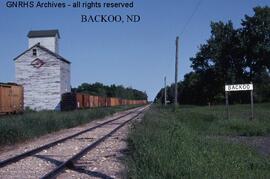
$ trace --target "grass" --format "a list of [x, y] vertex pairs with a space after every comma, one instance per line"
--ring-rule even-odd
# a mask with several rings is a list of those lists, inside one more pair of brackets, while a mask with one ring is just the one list
[[34, 112], [27, 112], [22, 115], [16, 115], [4, 116], [0, 117], [0, 146], [2, 146], [24, 141], [33, 138], [41, 136], [45, 134], [61, 130], [61, 129], [70, 128], [83, 124], [87, 123], [95, 119], [104, 117], [112, 114], [116, 112], [129, 109], [138, 106], [116, 106], [118, 107], [99, 108], [95, 108], [84, 110], [80, 110], [65, 112], [48, 111]]
[[206, 107], [196, 107], [185, 109], [187, 108], [181, 109], [177, 109], [181, 112], [186, 114], [182, 117], [184, 123], [195, 128], [200, 132], [209, 135], [220, 135], [255, 136], [261, 136], [270, 134], [270, 106], [269, 102], [264, 104], [255, 104], [255, 120], [250, 120], [250, 105], [236, 105], [230, 106], [230, 116], [229, 120], [227, 120], [224, 106]]
[[202, 107], [182, 106], [177, 109], [176, 113], [172, 112], [172, 107], [153, 106], [147, 113], [141, 123], [135, 124], [134, 128], [130, 134], [128, 142], [130, 153], [127, 160], [129, 170], [128, 172], [129, 178], [144, 178], [148, 179], [171, 178], [270, 178], [270, 158], [264, 157], [260, 155], [254, 150], [241, 144], [230, 143], [214, 137], [208, 136], [227, 135], [245, 135], [249, 136], [268, 135], [270, 132], [270, 104], [259, 104], [254, 106], [256, 107], [256, 120], [250, 121], [245, 113], [248, 112], [248, 105], [239, 105], [231, 106], [231, 117], [229, 121], [224, 118], [224, 106], [208, 107]]

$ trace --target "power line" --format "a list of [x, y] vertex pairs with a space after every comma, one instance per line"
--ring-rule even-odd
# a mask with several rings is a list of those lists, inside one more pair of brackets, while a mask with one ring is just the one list
[[196, 5], [191, 15], [186, 22], [180, 34], [180, 36], [184, 33], [187, 27], [191, 21], [193, 17], [196, 13], [199, 8], [199, 7], [201, 4], [203, 0], [199, 0]]

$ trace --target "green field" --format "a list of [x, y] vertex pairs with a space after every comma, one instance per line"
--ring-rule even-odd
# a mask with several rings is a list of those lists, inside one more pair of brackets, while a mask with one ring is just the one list
[[145, 116], [143, 122], [135, 124], [134, 128], [131, 132], [128, 140], [130, 152], [127, 161], [129, 168], [128, 174], [130, 178], [151, 178], [155, 179], [162, 178], [256, 178], [270, 178], [270, 157], [261, 155], [253, 148], [243, 144], [226, 140], [223, 138], [228, 138], [240, 136], [269, 136], [270, 132], [270, 104], [255, 104], [255, 120], [249, 120], [249, 105], [237, 105], [231, 106], [230, 111], [231, 115], [229, 120], [226, 119], [224, 106], [207, 107], [185, 106], [180, 106], [175, 113], [171, 106], [165, 107], [156, 105], [152, 106]]
[[26, 112], [22, 115], [18, 115], [2, 116], [0, 118], [0, 146], [17, 143], [49, 133], [57, 131], [62, 129], [75, 127], [76, 126], [87, 123], [95, 119], [104, 117], [120, 111], [126, 110], [132, 108], [137, 107], [136, 105], [130, 106], [123, 106], [100, 108], [95, 108], [84, 110], [78, 110], [66, 112], [47, 111], [37, 112]]

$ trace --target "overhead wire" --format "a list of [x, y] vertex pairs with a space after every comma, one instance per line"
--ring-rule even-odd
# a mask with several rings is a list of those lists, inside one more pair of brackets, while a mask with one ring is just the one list
[[180, 34], [180, 36], [184, 33], [187, 28], [187, 27], [191, 21], [198, 10], [200, 6], [201, 5], [203, 0], [199, 0], [196, 4], [196, 5], [191, 15], [187, 20]]

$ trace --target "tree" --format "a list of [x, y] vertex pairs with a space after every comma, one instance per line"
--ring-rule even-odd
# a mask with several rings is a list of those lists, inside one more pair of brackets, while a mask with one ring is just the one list
[[92, 84], [84, 83], [79, 86], [77, 87], [79, 88], [73, 88], [72, 91], [74, 92], [85, 93], [93, 95], [101, 96], [106, 97], [115, 97], [125, 99], [143, 100], [147, 100], [147, 96], [146, 92], [144, 92], [134, 89], [130, 87], [126, 88], [124, 86], [120, 85], [118, 86], [114, 84], [110, 86], [104, 85], [101, 83], [95, 82], [97, 83]]
[[254, 75], [264, 73], [267, 69], [269, 73], [270, 67], [270, 59], [269, 61], [270, 53], [270, 8], [266, 6], [267, 7], [255, 7], [254, 9], [255, 15], [251, 17], [245, 14], [245, 20], [242, 20], [242, 28], [240, 29], [241, 33], [241, 47], [244, 51], [243, 57], [245, 61], [245, 67], [247, 68], [249, 75], [249, 80], [252, 81], [254, 80]]

